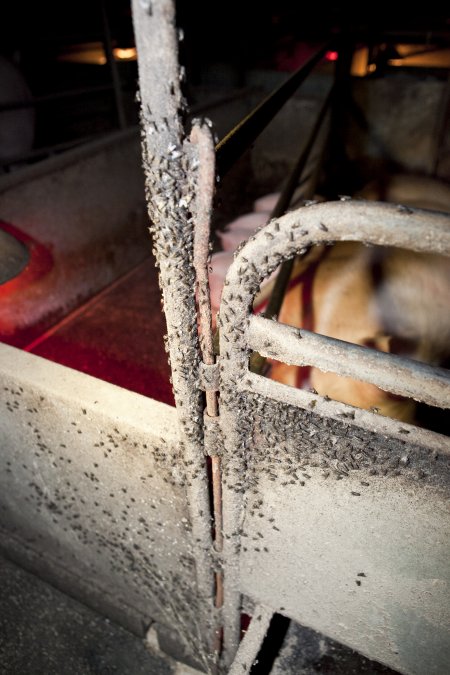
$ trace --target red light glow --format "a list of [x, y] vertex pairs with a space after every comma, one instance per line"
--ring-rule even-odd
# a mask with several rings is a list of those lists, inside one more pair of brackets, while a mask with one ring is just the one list
[[327, 51], [325, 55], [326, 60], [333, 62], [338, 60], [338, 52], [336, 51]]
[[0, 299], [7, 296], [18, 292], [43, 276], [49, 273], [53, 266], [53, 259], [49, 249], [34, 239], [11, 224], [0, 221], [0, 228], [13, 236], [19, 241], [26, 245], [29, 252], [29, 259], [28, 263], [21, 273], [11, 279], [0, 286]]

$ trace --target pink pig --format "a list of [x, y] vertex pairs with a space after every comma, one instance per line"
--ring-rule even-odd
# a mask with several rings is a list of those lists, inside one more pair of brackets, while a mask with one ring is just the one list
[[248, 239], [259, 229], [269, 221], [271, 212], [279, 196], [279, 193], [272, 193], [257, 199], [254, 203], [254, 212], [244, 214], [226, 225], [225, 229], [217, 233], [223, 250], [212, 255], [209, 276], [211, 303], [214, 325], [217, 312], [219, 308], [223, 285], [228, 269], [233, 260], [233, 255], [240, 244]]
[[257, 230], [268, 222], [270, 216], [270, 212], [253, 212], [241, 216], [227, 225], [225, 230], [218, 233], [223, 251], [235, 251], [239, 245], [253, 235]]

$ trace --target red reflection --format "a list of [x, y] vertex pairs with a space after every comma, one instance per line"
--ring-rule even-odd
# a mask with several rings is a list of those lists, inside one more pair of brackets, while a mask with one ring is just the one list
[[101, 344], [97, 344], [92, 340], [92, 336], [86, 335], [86, 342], [82, 343], [78, 338], [75, 342], [70, 334], [58, 335], [50, 331], [48, 335], [44, 334], [36, 347], [32, 345], [26, 349], [37, 355], [124, 388], [149, 397], [153, 399], [174, 406], [173, 394], [166, 368], [139, 363], [139, 354], [135, 353], [136, 359], [130, 360], [125, 353], [122, 358], [113, 353]]
[[[19, 275], [0, 285], [0, 299], [4, 298], [13, 294], [18, 293], [23, 289], [27, 288], [33, 282], [47, 274], [53, 267], [53, 258], [48, 248], [14, 226], [8, 223], [0, 221], [0, 227], [21, 242], [27, 247], [29, 254], [29, 262]], [[1, 317], [0, 319], [0, 335], [2, 332]]]
[[[170, 370], [164, 347], [163, 335], [166, 331], [165, 321], [160, 308], [160, 293], [154, 261], [149, 258], [64, 316], [59, 311], [51, 316], [47, 314], [33, 323], [24, 325], [24, 312], [28, 302], [44, 303], [48, 293], [59, 295], [61, 282], [57, 263], [47, 248], [11, 224], [0, 222], [0, 227], [27, 246], [30, 256], [28, 264], [17, 276], [0, 286], [0, 299], [9, 310], [0, 314], [0, 341], [95, 377], [167, 404], [174, 405], [173, 391], [170, 382]], [[57, 274], [41, 289], [42, 278], [54, 268]]]

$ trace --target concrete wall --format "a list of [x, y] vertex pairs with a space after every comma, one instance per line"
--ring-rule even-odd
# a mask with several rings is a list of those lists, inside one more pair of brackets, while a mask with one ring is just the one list
[[138, 130], [132, 129], [117, 133], [4, 177], [0, 181], [0, 220], [12, 225], [44, 248], [50, 260], [46, 270], [21, 283], [18, 276], [8, 289], [2, 287], [2, 301], [0, 328], [2, 339], [17, 344], [25, 344], [32, 336], [33, 325], [38, 335], [54, 321], [128, 270], [150, 253], [151, 244], [147, 229], [148, 225]]
[[379, 166], [397, 167], [397, 170], [427, 175], [434, 175], [447, 181], [450, 181], [450, 145], [448, 132], [443, 134], [442, 125], [447, 122], [448, 116], [443, 107], [446, 103], [446, 82], [438, 78], [429, 77], [421, 79], [416, 75], [410, 75], [402, 73], [383, 78], [353, 80], [353, 97], [356, 105], [348, 116], [348, 126], [346, 130], [347, 148], [350, 159], [361, 164], [365, 162], [376, 171]]
[[0, 345], [0, 368], [2, 384], [0, 394], [0, 522], [2, 551], [60, 588], [137, 632], [143, 632], [155, 620], [181, 635], [188, 650], [201, 661], [203, 604], [197, 593], [195, 577], [195, 545], [191, 534], [175, 409], [6, 345]]

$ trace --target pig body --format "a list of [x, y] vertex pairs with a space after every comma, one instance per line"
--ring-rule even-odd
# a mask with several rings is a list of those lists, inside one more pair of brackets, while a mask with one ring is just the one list
[[[450, 264], [447, 258], [432, 254], [421, 254], [396, 248], [377, 246], [368, 247], [356, 242], [340, 242], [330, 246], [314, 246], [305, 257], [296, 261], [291, 277], [290, 288], [285, 297], [278, 319], [282, 323], [310, 330], [320, 334], [386, 352], [395, 353], [438, 366], [446, 366], [450, 359]], [[403, 421], [414, 422], [416, 414], [416, 402], [392, 395], [364, 382], [311, 368], [303, 368], [269, 360], [269, 377], [290, 386], [312, 388], [322, 395], [360, 408], [375, 409], [380, 413]], [[428, 177], [397, 175], [378, 183], [371, 183], [356, 196], [360, 198], [394, 202], [410, 206], [450, 212], [450, 187], [444, 183]], [[214, 318], [219, 307], [222, 288], [228, 267], [233, 258], [233, 251], [267, 222], [279, 195], [274, 193], [254, 201], [255, 212], [242, 216], [229, 224], [222, 235], [222, 243], [226, 251], [212, 255], [210, 282]], [[270, 292], [274, 274], [263, 283], [256, 304], [261, 309]]]
[[229, 223], [224, 231], [218, 233], [223, 251], [235, 251], [240, 244], [254, 234], [257, 230], [268, 222], [270, 215], [270, 211], [260, 211], [246, 214]]
[[[222, 251], [217, 252], [212, 255], [209, 270], [209, 280], [213, 328], [215, 328], [217, 313], [219, 309], [223, 285], [227, 271], [233, 260], [234, 253], [239, 246], [270, 220], [270, 209], [278, 195], [267, 195], [267, 199], [261, 198], [258, 206], [258, 210], [241, 216], [226, 225], [225, 229], [217, 234], [221, 243]], [[269, 287], [273, 274], [263, 283], [264, 287]]]
[[[309, 329], [320, 334], [386, 352], [394, 353], [437, 366], [447, 366], [450, 356], [450, 264], [448, 259], [440, 255], [417, 253], [391, 247], [374, 246], [368, 247], [356, 242], [340, 242], [328, 247], [316, 247], [303, 262], [303, 271], [297, 274], [298, 284], [290, 289], [285, 297], [279, 317], [280, 322]], [[375, 409], [382, 414], [408, 422], [415, 421], [416, 402], [391, 395], [370, 384], [331, 373], [322, 372], [316, 368], [305, 369], [273, 362], [270, 373], [273, 379], [294, 386], [309, 386], [322, 395], [360, 408]], [[393, 201], [418, 207], [437, 205], [437, 210], [450, 211], [450, 187], [427, 178], [421, 183], [417, 177], [412, 178], [413, 188], [404, 175], [393, 180], [391, 188], [386, 184], [385, 196], [396, 197]], [[312, 280], [307, 274], [313, 256], [321, 261], [315, 265]], [[364, 195], [376, 198], [380, 196], [371, 185]], [[305, 283], [309, 283], [310, 291], [305, 307], [305, 293], [301, 291]], [[439, 198], [433, 200], [432, 186]]]
[[[450, 290], [450, 267], [448, 261], [439, 255], [421, 254], [394, 248], [377, 246], [367, 247], [354, 242], [343, 242], [330, 247], [321, 247], [322, 260], [315, 270], [312, 282], [306, 279], [288, 291], [279, 318], [280, 322], [313, 330], [317, 333], [382, 351], [394, 353], [434, 365], [445, 365], [450, 355], [450, 325], [449, 318]], [[370, 384], [313, 368], [304, 370], [295, 366], [273, 363], [270, 375], [273, 379], [294, 386], [310, 386], [322, 395], [361, 408], [376, 408], [381, 414], [407, 421], [413, 421], [416, 403], [393, 396]], [[302, 284], [310, 283], [311, 290], [306, 307]]]

